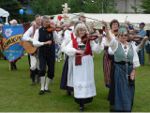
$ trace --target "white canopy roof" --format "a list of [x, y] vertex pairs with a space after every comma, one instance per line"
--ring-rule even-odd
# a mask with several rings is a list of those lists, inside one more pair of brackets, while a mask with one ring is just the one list
[[5, 9], [0, 8], [0, 15], [1, 17], [5, 17], [6, 18], [5, 21], [6, 19], [5, 24], [8, 24], [8, 20], [9, 12], [4, 10]]
[[[101, 14], [95, 13], [97, 14], [93, 13], [83, 13], [87, 20], [88, 21], [101, 21], [103, 20], [109, 23], [110, 22], [114, 19], [116, 19], [121, 23], [125, 23], [123, 22], [128, 21], [138, 27], [139, 23], [144, 22], [146, 24], [145, 29], [150, 29], [150, 14], [111, 14], [113, 13], [109, 14]], [[74, 20], [78, 20], [78, 18], [80, 14], [81, 13], [70, 13], [66, 15], [70, 18], [68, 19]], [[57, 16], [60, 15], [64, 15], [62, 14], [59, 14], [55, 15], [55, 16], [54, 20], [57, 21]]]
[[8, 17], [9, 15], [9, 13], [3, 9], [1, 7], [0, 9], [0, 16], [3, 17]]
[[[117, 19], [118, 21], [122, 23], [126, 21], [128, 21], [132, 23], [139, 23], [143, 22], [146, 23], [150, 23], [150, 14], [96, 14], [88, 13], [84, 13], [85, 17], [87, 17], [87, 20], [90, 21], [99, 20], [99, 21], [103, 20], [107, 22], [111, 22], [113, 19]], [[77, 13], [68, 14], [71, 16], [72, 15], [75, 15], [73, 16], [80, 14], [78, 13]]]

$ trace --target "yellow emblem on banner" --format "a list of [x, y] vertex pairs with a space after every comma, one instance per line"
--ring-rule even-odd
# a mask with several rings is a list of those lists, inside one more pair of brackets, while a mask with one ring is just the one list
[[5, 41], [4, 40], [3, 47], [5, 49], [6, 49], [10, 47], [10, 46], [15, 44], [21, 41], [19, 40], [21, 39], [23, 35], [21, 34], [18, 35], [16, 35], [11, 37]]

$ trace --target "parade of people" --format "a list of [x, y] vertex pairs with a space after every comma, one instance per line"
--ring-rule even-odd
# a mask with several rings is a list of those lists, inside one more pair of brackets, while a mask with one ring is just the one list
[[[1, 92], [0, 97], [4, 98], [10, 98], [8, 95], [5, 97], [4, 91], [7, 89], [7, 93], [11, 96], [15, 95], [15, 100], [12, 96], [12, 105], [6, 102], [3, 108], [2, 101], [7, 101], [7, 99], [3, 99], [0, 102], [0, 113], [2, 105], [2, 111], [10, 112], [12, 107], [12, 111], [35, 112], [96, 112], [125, 112], [150, 111], [149, 101], [149, 78], [145, 75], [149, 75], [150, 57], [150, 31], [149, 22], [147, 19], [139, 18], [136, 22], [136, 16], [132, 15], [122, 14], [111, 16], [111, 13], [105, 14], [95, 13], [85, 13], [83, 8], [79, 13], [69, 13], [72, 7], [64, 2], [60, 7], [63, 11], [59, 13], [51, 15], [43, 13], [30, 13], [34, 17], [26, 22], [23, 22], [23, 14], [27, 12], [26, 8], [20, 9], [19, 12], [22, 20], [15, 18], [8, 18], [11, 14], [5, 17], [0, 15], [0, 72], [1, 74], [0, 79], [3, 85], [0, 84]], [[15, 78], [17, 85], [16, 89], [10, 81], [12, 80], [11, 75], [16, 75]], [[15, 102], [20, 102], [21, 107], [27, 104], [25, 108], [19, 107], [15, 110]], [[143, 106], [147, 105], [147, 111], [142, 106], [142, 102], [146, 101]], [[84, 0], [83, 3], [84, 6], [88, 1]], [[20, 100], [22, 95], [25, 99], [26, 100]], [[3, 110], [6, 107], [12, 106], [8, 109]], [[93, 4], [98, 2], [92, 0]], [[13, 88], [9, 91], [11, 84]], [[24, 105], [19, 101], [24, 101]], [[144, 93], [146, 93], [145, 99], [144, 97]], [[30, 105], [32, 107], [27, 110]], [[31, 101], [27, 102], [29, 98]]]

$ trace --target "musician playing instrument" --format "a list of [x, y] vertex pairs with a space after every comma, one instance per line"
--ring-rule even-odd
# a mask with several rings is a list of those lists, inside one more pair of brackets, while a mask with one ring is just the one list
[[140, 66], [139, 60], [137, 52], [142, 48], [145, 42], [148, 38], [149, 37], [145, 37], [142, 41], [139, 46], [136, 46], [134, 42], [131, 39], [131, 34], [130, 34], [125, 26], [121, 26], [120, 25], [118, 34], [119, 33], [117, 38], [111, 36], [109, 32], [108, 33], [108, 28], [106, 24], [107, 31], [106, 29], [106, 33], [107, 37], [109, 44], [110, 42], [110, 47], [114, 54], [113, 71], [113, 75], [111, 80], [110, 93], [110, 98], [109, 96], [110, 102], [110, 110], [114, 112], [131, 112], [134, 100], [135, 82], [135, 78], [136, 76], [135, 71], [136, 73], [136, 68]]
[[90, 38], [87, 38], [89, 39], [83, 41], [82, 38], [88, 32], [87, 28], [84, 23], [78, 23], [75, 28], [73, 33], [71, 33], [71, 40], [63, 49], [64, 52], [69, 56], [73, 58], [73, 71], [72, 69], [73, 82], [74, 94], [75, 100], [80, 106], [80, 110], [83, 111], [84, 109], [84, 104], [91, 102], [94, 96], [96, 96], [95, 82], [94, 77], [94, 64], [93, 60], [92, 51], [99, 53], [101, 51], [101, 47], [100, 43], [95, 43], [95, 41], [94, 40], [90, 40]]
[[[57, 34], [56, 31], [50, 31], [50, 32], [46, 29], [49, 27], [50, 23], [50, 21], [48, 17], [47, 16], [43, 16], [42, 19], [42, 26], [41, 28], [36, 30], [34, 37], [35, 41], [33, 41], [33, 45], [37, 47], [38, 47], [39, 66], [40, 69], [39, 73], [41, 82], [41, 88], [39, 94], [41, 95], [45, 93], [46, 92], [50, 92], [49, 87], [48, 89], [49, 83], [50, 81], [51, 83], [54, 77], [54, 73], [55, 59], [55, 40], [53, 40], [57, 38]], [[42, 45], [38, 43], [35, 42], [38, 41], [41, 43], [47, 43], [47, 45]], [[48, 67], [47, 74], [46, 80], [45, 78], [46, 70], [46, 66]]]
[[[30, 76], [32, 80], [32, 84], [33, 86], [36, 82], [36, 81], [38, 82], [39, 77], [38, 72], [39, 74], [39, 65], [37, 51], [36, 53], [37, 48], [33, 47], [31, 44], [31, 43], [29, 43], [32, 42], [33, 43], [34, 40], [34, 43], [38, 43], [38, 44], [43, 45], [43, 43], [37, 41], [35, 42], [34, 37], [33, 39], [35, 32], [35, 31], [41, 27], [41, 17], [40, 15], [36, 15], [35, 17], [35, 21], [32, 22], [32, 26], [25, 32], [22, 38], [22, 42], [20, 43], [24, 42], [23, 43], [22, 45], [26, 44], [27, 46], [26, 50], [27, 48], [27, 51], [32, 50], [29, 54], [29, 58], [30, 72]], [[29, 46], [27, 45], [31, 45], [32, 46]], [[28, 42], [26, 41], [31, 41], [29, 42]], [[37, 78], [36, 76], [37, 74]]]
[[[109, 88], [111, 84], [111, 79], [113, 68], [112, 64], [113, 60], [113, 55], [111, 55], [112, 52], [109, 46], [109, 43], [106, 36], [106, 31], [103, 32], [104, 35], [102, 39], [102, 45], [104, 50], [103, 61], [103, 70], [104, 76], [105, 86]], [[118, 20], [115, 19], [111, 21], [109, 25], [110, 25], [110, 30], [108, 31], [112, 38], [113, 37], [114, 37], [118, 35], [118, 30], [120, 25], [119, 24]], [[105, 25], [107, 23], [103, 21], [102, 23]], [[106, 30], [106, 26], [104, 26], [105, 28]]]

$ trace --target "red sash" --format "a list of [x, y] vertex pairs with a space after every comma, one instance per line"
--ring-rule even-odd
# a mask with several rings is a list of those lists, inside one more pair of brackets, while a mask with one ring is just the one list
[[[89, 40], [86, 42], [84, 54], [83, 56], [87, 55], [91, 55], [92, 56], [91, 46], [90, 45], [90, 41]], [[78, 54], [76, 54], [75, 59], [75, 65], [81, 65], [82, 63], [82, 55]], [[73, 48], [78, 49], [79, 49], [77, 41], [73, 34], [74, 33], [71, 33], [71, 37], [73, 45]]]

